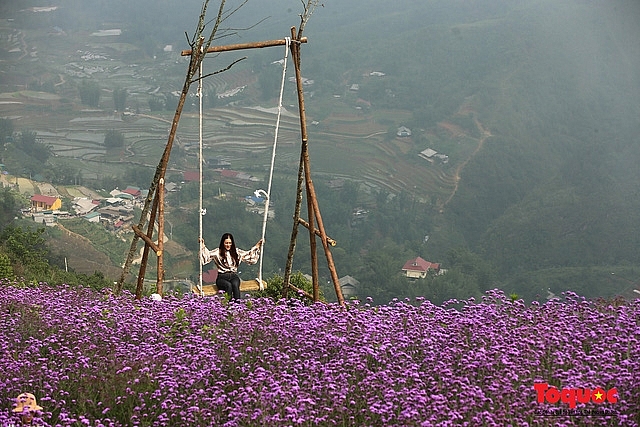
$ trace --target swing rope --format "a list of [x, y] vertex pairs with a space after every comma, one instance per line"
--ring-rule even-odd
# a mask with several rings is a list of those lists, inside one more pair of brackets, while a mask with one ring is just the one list
[[197, 286], [201, 296], [204, 296], [203, 283], [203, 266], [201, 261], [202, 259], [202, 246], [200, 243], [203, 237], [203, 216], [206, 212], [203, 208], [203, 128], [203, 96], [202, 92], [203, 86], [203, 61], [200, 61], [199, 72], [199, 77], [197, 95], [199, 99], [199, 239], [198, 243], [199, 247], [199, 277]]
[[262, 251], [259, 262], [259, 273], [258, 282], [260, 291], [264, 290], [264, 286], [262, 278], [266, 228], [268, 217], [268, 212], [269, 208], [272, 183], [278, 137], [282, 108], [283, 95], [286, 77], [288, 55], [290, 48], [291, 38], [286, 36], [285, 51], [283, 62], [283, 66], [280, 91], [279, 95], [277, 117], [274, 135], [274, 140], [272, 152], [270, 172], [269, 177], [267, 191], [261, 190], [256, 190], [255, 194], [258, 198], [261, 194], [265, 196], [265, 207], [264, 211], [261, 238], [263, 242]]

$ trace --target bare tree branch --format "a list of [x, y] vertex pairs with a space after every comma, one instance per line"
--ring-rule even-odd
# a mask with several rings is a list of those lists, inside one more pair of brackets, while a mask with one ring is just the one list
[[297, 37], [301, 39], [306, 24], [315, 10], [318, 5], [324, 7], [324, 4], [320, 3], [319, 0], [305, 0], [301, 0], [302, 5], [304, 10], [302, 14], [300, 14], [301, 22], [298, 30]]
[[192, 80], [191, 81], [190, 83], [192, 84], [199, 81], [199, 80], [204, 79], [210, 76], [218, 74], [228, 70], [234, 65], [239, 62], [248, 58], [245, 56], [234, 61], [226, 67], [222, 69], [215, 71]]

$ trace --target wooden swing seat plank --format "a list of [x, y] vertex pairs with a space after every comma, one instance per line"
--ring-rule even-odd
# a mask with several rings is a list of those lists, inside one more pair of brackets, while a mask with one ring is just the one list
[[[257, 279], [253, 279], [248, 281], [242, 280], [240, 286], [240, 292], [248, 292], [261, 290]], [[210, 284], [208, 285], [203, 285], [202, 295], [206, 296], [210, 296], [218, 294], [218, 287], [214, 284]], [[192, 286], [192, 292], [199, 294], [201, 293], [196, 286]], [[267, 284], [263, 279], [263, 285], [265, 289], [267, 286]]]

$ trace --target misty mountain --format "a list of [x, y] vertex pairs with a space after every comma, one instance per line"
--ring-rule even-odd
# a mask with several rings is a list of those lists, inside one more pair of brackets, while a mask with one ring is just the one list
[[[450, 249], [459, 246], [467, 247], [493, 266], [505, 283], [527, 272], [531, 275], [554, 268], [634, 266], [640, 264], [640, 198], [638, 194], [640, 146], [640, 6], [636, 0], [591, 1], [587, 0], [483, 0], [479, 1], [449, 0], [351, 0], [342, 2], [326, 1], [318, 8], [304, 31], [309, 40], [302, 53], [304, 72], [317, 82], [317, 97], [331, 97], [337, 87], [360, 81], [363, 74], [373, 71], [385, 72], [385, 79], [361, 81], [359, 96], [369, 101], [372, 109], [411, 111], [411, 119], [404, 124], [428, 134], [445, 121], [466, 120], [465, 132], [478, 132], [474, 119], [490, 134], [473, 155], [457, 161], [461, 166], [456, 193], [441, 211], [428, 202], [424, 207], [434, 221], [428, 253], [443, 260]], [[123, 39], [139, 47], [142, 54], [151, 56], [166, 44], [187, 47], [185, 33], [191, 35], [203, 2], [199, 1], [70, 0], [46, 3], [60, 5], [54, 14], [30, 19], [28, 26], [56, 25], [73, 32], [123, 26]], [[302, 3], [298, 0], [250, 1], [225, 22], [226, 33], [220, 44], [279, 38], [289, 35], [287, 29], [298, 24]], [[23, 19], [20, 9], [45, 2], [33, 1], [1, 6], [3, 15]], [[428, 147], [429, 136], [417, 139], [415, 152]], [[464, 104], [471, 115], [466, 119], [456, 116]], [[255, 52], [252, 57], [272, 59], [273, 53]]]

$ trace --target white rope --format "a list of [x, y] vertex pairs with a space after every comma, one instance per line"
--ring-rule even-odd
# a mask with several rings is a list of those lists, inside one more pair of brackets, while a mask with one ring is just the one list
[[291, 38], [286, 36], [285, 52], [284, 57], [280, 91], [278, 105], [278, 110], [274, 136], [274, 140], [272, 152], [270, 173], [269, 176], [268, 185], [266, 193], [262, 190], [257, 190], [255, 193], [258, 198], [261, 193], [266, 197], [262, 228], [262, 233], [261, 238], [263, 242], [262, 247], [262, 253], [260, 257], [259, 272], [258, 282], [260, 290], [264, 290], [262, 276], [264, 253], [266, 227], [268, 215], [273, 174], [280, 122], [282, 107], [282, 102], [285, 83], [288, 55], [290, 48]]
[[204, 296], [203, 285], [203, 268], [201, 260], [202, 258], [202, 246], [200, 243], [203, 237], [203, 216], [206, 211], [203, 208], [203, 119], [203, 96], [202, 92], [203, 82], [203, 61], [200, 61], [199, 72], [199, 78], [197, 95], [199, 99], [199, 239], [198, 243], [199, 247], [199, 260], [198, 258], [199, 270], [198, 289], [201, 296]]

